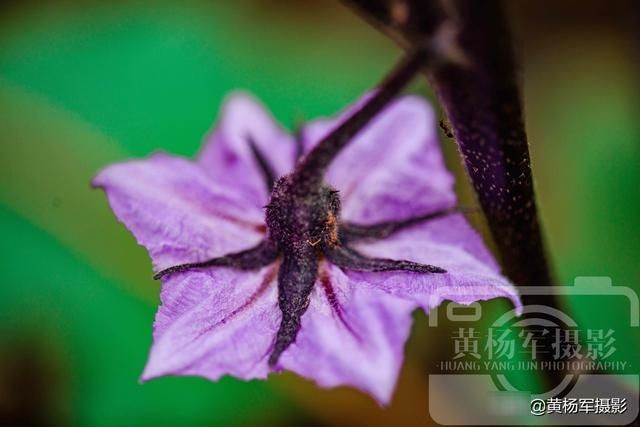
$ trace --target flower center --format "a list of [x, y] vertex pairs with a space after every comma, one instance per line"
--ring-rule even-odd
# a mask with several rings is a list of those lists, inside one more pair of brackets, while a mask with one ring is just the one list
[[340, 199], [337, 190], [325, 183], [314, 185], [305, 184], [296, 178], [296, 173], [281, 178], [275, 184], [270, 197], [270, 201], [266, 208], [266, 222], [269, 234], [282, 251], [298, 251], [310, 246], [314, 247], [320, 243], [336, 244], [338, 240], [338, 222], [340, 211]]

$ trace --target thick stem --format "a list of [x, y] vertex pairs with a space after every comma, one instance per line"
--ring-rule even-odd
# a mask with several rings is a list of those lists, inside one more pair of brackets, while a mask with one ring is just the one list
[[[516, 69], [505, 20], [498, 0], [479, 1], [475, 0], [428, 1], [412, 0], [393, 2], [386, 0], [342, 0], [374, 25], [392, 37], [406, 49], [435, 37], [437, 28], [446, 22], [457, 34], [450, 47], [451, 51], [460, 52], [465, 61], [444, 63], [441, 67], [426, 69], [447, 114], [469, 175], [499, 251], [506, 274], [518, 285], [552, 285], [552, 279], [546, 256], [536, 205], [528, 146], [516, 76]], [[400, 3], [407, 13], [397, 12]]]
[[[455, 36], [449, 38], [450, 45], [442, 48], [450, 51], [464, 60], [444, 64], [437, 68], [425, 69], [447, 114], [470, 178], [485, 215], [507, 276], [517, 285], [552, 285], [553, 281], [546, 255], [536, 204], [527, 138], [525, 132], [521, 101], [517, 83], [515, 62], [500, 0], [430, 0], [342, 0], [367, 20], [407, 49], [435, 37], [437, 28], [446, 24]], [[523, 303], [557, 307], [560, 303], [551, 295], [530, 296], [524, 294]], [[551, 384], [559, 382], [564, 376], [563, 372], [547, 371], [547, 378]]]
[[506, 274], [518, 285], [550, 285], [552, 281], [546, 258], [542, 235], [537, 213], [528, 144], [524, 126], [522, 107], [515, 71], [515, 64], [504, 19], [497, 1], [480, 2], [465, 0], [457, 0], [455, 4], [461, 23], [459, 42], [472, 65], [468, 67], [446, 66], [432, 73], [432, 81], [447, 113], [470, 177], [486, 216], [501, 255]]

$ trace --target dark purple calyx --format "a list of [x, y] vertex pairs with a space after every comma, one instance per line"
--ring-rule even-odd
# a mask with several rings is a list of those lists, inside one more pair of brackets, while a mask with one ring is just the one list
[[[366, 257], [349, 246], [353, 243], [365, 239], [381, 239], [409, 226], [458, 211], [454, 208], [428, 213], [400, 221], [392, 221], [369, 225], [352, 224], [340, 221], [340, 193], [324, 181], [325, 171], [336, 156], [347, 144], [411, 79], [425, 64], [429, 57], [427, 49], [420, 49], [411, 54], [383, 82], [378, 90], [364, 105], [321, 141], [305, 156], [300, 159], [292, 173], [275, 181], [272, 167], [249, 136], [248, 141], [257, 165], [262, 172], [267, 187], [271, 191], [269, 203], [266, 207], [267, 234], [262, 242], [249, 249], [200, 262], [178, 265], [159, 272], [154, 276], [157, 280], [166, 275], [215, 266], [251, 270], [262, 268], [279, 260], [278, 276], [278, 303], [282, 318], [268, 362], [271, 367], [276, 365], [280, 356], [295, 340], [301, 326], [301, 319], [308, 306], [311, 292], [319, 279], [319, 262], [324, 258], [333, 264], [348, 270], [363, 271], [404, 271], [418, 273], [446, 273], [444, 269], [435, 266], [408, 261]], [[331, 288], [327, 276], [323, 275], [322, 286]]]

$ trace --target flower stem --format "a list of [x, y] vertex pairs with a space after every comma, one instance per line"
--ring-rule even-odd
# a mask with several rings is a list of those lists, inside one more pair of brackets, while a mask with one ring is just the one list
[[[546, 251], [537, 209], [528, 145], [518, 84], [516, 63], [512, 50], [510, 36], [500, 0], [454, 0], [444, 1], [407, 0], [400, 2], [385, 0], [341, 0], [406, 49], [411, 49], [414, 45], [436, 37], [438, 28], [446, 24], [452, 33], [441, 48], [462, 61], [450, 61], [438, 67], [430, 67], [426, 72], [446, 112], [470, 179], [487, 221], [498, 250], [505, 273], [517, 285], [553, 286], [553, 278]], [[551, 293], [547, 295], [523, 295], [523, 302], [527, 305], [561, 306], [559, 302]], [[557, 384], [565, 377], [562, 371], [544, 371], [549, 384]]]
[[361, 130], [410, 82], [433, 57], [428, 47], [418, 47], [404, 57], [396, 67], [387, 75], [373, 95], [356, 111], [318, 143], [298, 165], [294, 173], [303, 181], [310, 182], [320, 182], [326, 170], [332, 161], [357, 133]]
[[[525, 131], [515, 63], [506, 21], [498, 0], [452, 0], [447, 2], [412, 0], [400, 2], [407, 10], [405, 14], [394, 13], [395, 3], [387, 0], [342, 0], [348, 5], [408, 50], [417, 43], [438, 38], [437, 30], [446, 23], [454, 34], [445, 40], [446, 44], [441, 49], [461, 58], [458, 62], [452, 61], [425, 70], [446, 112], [470, 178], [488, 222], [506, 273], [516, 285], [551, 285], [553, 280], [546, 254], [536, 204], [527, 138]], [[550, 297], [545, 302], [555, 305]]]

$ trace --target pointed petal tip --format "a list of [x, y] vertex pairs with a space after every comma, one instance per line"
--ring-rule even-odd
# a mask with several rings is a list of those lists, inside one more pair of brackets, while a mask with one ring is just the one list
[[162, 375], [154, 375], [153, 373], [149, 372], [149, 365], [147, 364], [140, 376], [139, 375], [138, 382], [139, 384], [143, 384], [148, 382]]
[[508, 286], [504, 290], [502, 294], [495, 295], [494, 298], [502, 297], [507, 299], [511, 302], [512, 306], [512, 310], [516, 316], [520, 316], [523, 311], [523, 304], [519, 293], [516, 287], [508, 281]]
[[90, 189], [97, 189], [102, 188], [102, 187], [99, 182], [98, 177], [99, 177], [99, 173], [98, 173], [90, 180], [89, 185]]
[[276, 122], [272, 118], [271, 114], [264, 104], [255, 96], [251, 92], [244, 90], [235, 90], [225, 96], [222, 103], [220, 118], [220, 122], [224, 122], [226, 120], [236, 119], [239, 117], [257, 117], [262, 120], [266, 120], [275, 126]]
[[152, 347], [145, 365], [143, 370], [138, 379], [139, 383], [145, 383], [157, 378], [165, 376], [173, 374], [165, 369], [163, 369], [161, 364], [157, 362], [157, 360], [154, 356], [153, 347]]
[[109, 167], [110, 166], [106, 166], [102, 168], [101, 168], [91, 179], [89, 183], [91, 189], [104, 189], [105, 185], [103, 177], [104, 173]]
[[513, 304], [516, 316], [521, 316], [523, 312], [523, 305], [520, 297], [517, 293], [509, 298]]
[[230, 105], [234, 103], [251, 103], [253, 104], [262, 105], [258, 99], [250, 91], [243, 89], [235, 89], [229, 93], [224, 96], [223, 103], [224, 106]]
[[390, 406], [392, 401], [395, 390], [397, 384], [393, 383], [395, 384], [374, 387], [367, 389], [359, 387], [357, 389], [363, 392], [372, 398], [377, 404], [380, 408], [384, 409]]

